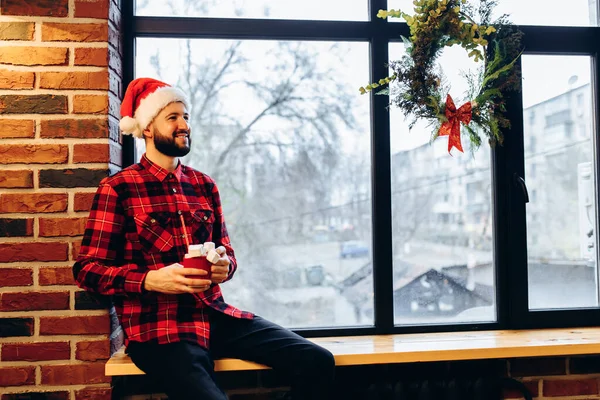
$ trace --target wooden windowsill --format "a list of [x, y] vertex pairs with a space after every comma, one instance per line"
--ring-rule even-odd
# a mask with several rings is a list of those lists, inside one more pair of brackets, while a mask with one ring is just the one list
[[[600, 328], [568, 328], [570, 329], [512, 330], [415, 334], [314, 338], [309, 340], [333, 352], [337, 366], [423, 362], [464, 360], [534, 357], [600, 354]], [[105, 371], [106, 376], [143, 375], [121, 348], [106, 364]], [[236, 359], [222, 359], [215, 362], [215, 370], [222, 371], [258, 370], [269, 368], [263, 365]]]

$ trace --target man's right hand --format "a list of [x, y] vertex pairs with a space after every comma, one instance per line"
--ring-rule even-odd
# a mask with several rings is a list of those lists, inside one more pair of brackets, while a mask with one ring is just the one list
[[[180, 263], [176, 263], [157, 270], [152, 270], [148, 272], [144, 281], [144, 288], [149, 291], [154, 291], [167, 294], [199, 293], [205, 291], [210, 287], [211, 281], [207, 279], [197, 279], [198, 277], [207, 275], [206, 271], [200, 269], [188, 268], [184, 268]], [[193, 279], [187, 276], [194, 276]]]

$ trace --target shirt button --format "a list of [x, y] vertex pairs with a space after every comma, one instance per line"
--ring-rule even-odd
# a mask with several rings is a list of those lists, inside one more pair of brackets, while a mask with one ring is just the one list
[[157, 221], [155, 219], [151, 219], [151, 223], [155, 224], [154, 223]]
[[168, 174], [167, 177], [168, 178], [170, 179], [173, 178], [173, 174]]
[[174, 188], [172, 189], [173, 193], [177, 193], [177, 189]]
[[206, 221], [208, 218], [209, 217], [205, 216], [202, 218]]
[[177, 213], [178, 215], [182, 215], [182, 211], [180, 210], [178, 210]]

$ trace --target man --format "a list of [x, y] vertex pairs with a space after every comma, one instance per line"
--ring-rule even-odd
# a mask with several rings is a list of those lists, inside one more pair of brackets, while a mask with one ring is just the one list
[[[74, 277], [80, 287], [92, 292], [112, 296], [125, 336], [126, 349], [134, 363], [153, 380], [159, 382], [171, 400], [186, 399], [221, 400], [227, 397], [215, 381], [213, 360], [222, 357], [240, 358], [264, 364], [289, 375], [294, 399], [329, 399], [334, 370], [334, 359], [328, 351], [277, 325], [225, 303], [219, 285], [233, 277], [237, 264], [224, 221], [219, 192], [215, 183], [209, 176], [181, 164], [177, 158], [189, 153], [191, 141], [187, 98], [179, 89], [150, 78], [141, 78], [130, 82], [122, 102], [120, 127], [123, 132], [145, 139], [146, 151], [140, 162], [102, 181], [95, 196], [79, 254], [73, 268]], [[196, 244], [214, 241], [220, 258], [212, 267], [210, 280], [206, 271], [181, 266], [188, 243]]]

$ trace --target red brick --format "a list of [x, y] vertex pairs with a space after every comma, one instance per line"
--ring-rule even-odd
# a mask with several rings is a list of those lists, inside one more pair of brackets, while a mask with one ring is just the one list
[[33, 22], [0, 22], [0, 41], [13, 40], [25, 40], [29, 41], [34, 39], [34, 35], [35, 25]]
[[118, 166], [122, 166], [122, 162], [123, 156], [122, 146], [116, 143], [112, 142], [111, 141], [110, 150], [110, 163], [114, 164]]
[[0, 170], [0, 188], [33, 188], [33, 172], [29, 170]]
[[42, 41], [58, 41], [81, 42], [108, 42], [108, 23], [53, 23], [45, 22], [42, 26]]
[[89, 364], [65, 365], [50, 365], [41, 367], [41, 381], [42, 385], [54, 385], [58, 386], [67, 385], [92, 384], [101, 383], [109, 383], [112, 379], [104, 375], [104, 363], [91, 363]]
[[33, 138], [35, 135], [35, 121], [31, 120], [5, 119], [0, 119], [0, 138]]
[[2, 0], [0, 8], [0, 14], [5, 15], [28, 16], [40, 16], [63, 17], [68, 17], [68, 0]]
[[108, 95], [75, 95], [73, 99], [73, 114], [107, 114], [108, 110]]
[[61, 335], [110, 334], [110, 320], [108, 315], [102, 315], [98, 316], [84, 316], [62, 317], [40, 317], [40, 335]]
[[[110, 74], [109, 79], [109, 88], [110, 92], [114, 94], [118, 97], [121, 98], [124, 92], [123, 83], [121, 78], [116, 74]], [[110, 121], [117, 121], [114, 124], [117, 132], [117, 136], [110, 136], [117, 142], [119, 137], [118, 125], [118, 121], [114, 120]]]
[[[112, 49], [112, 46], [109, 50], [109, 54], [108, 58], [109, 62], [108, 64], [111, 69], [111, 70], [115, 71], [118, 76], [121, 77], [123, 72], [122, 58], [118, 52], [117, 50]], [[114, 114], [117, 115], [119, 114]]]
[[72, 267], [44, 267], [39, 269], [39, 284], [43, 286], [58, 285], [70, 285], [74, 284], [74, 280], [72, 271]]
[[[539, 381], [535, 381], [530, 381], [522, 382], [528, 390], [534, 398], [539, 396]], [[513, 390], [505, 389], [503, 397], [505, 399], [522, 399], [523, 395], [519, 390]]]
[[35, 76], [34, 72], [15, 71], [3, 70], [0, 69], [0, 89], [34, 89]]
[[75, 144], [73, 151], [73, 163], [109, 163], [109, 143], [84, 143], [82, 144]]
[[8, 318], [0, 317], [0, 338], [10, 337], [33, 336], [34, 332], [34, 318], [31, 317], [27, 318]]
[[20, 367], [14, 367], [0, 368], [0, 387], [5, 386], [15, 386], [30, 385], [35, 384], [35, 366], [22, 366]]
[[87, 168], [71, 168], [63, 170], [53, 169], [44, 169], [39, 171], [39, 188], [69, 188], [84, 187], [97, 188], [101, 181], [109, 175], [109, 170], [106, 168], [99, 169]]
[[68, 244], [63, 242], [33, 242], [19, 243], [15, 242], [13, 243], [0, 243], [0, 262], [19, 262], [42, 261], [66, 261], [68, 256]]
[[62, 291], [60, 292], [20, 292], [16, 293], [10, 292], [0, 293], [0, 311], [23, 311], [46, 310], [64, 310], [69, 309], [69, 291]]
[[41, 138], [108, 138], [108, 122], [106, 118], [101, 119], [95, 119], [71, 120], [67, 119], [55, 120], [42, 120], [41, 125]]
[[40, 88], [45, 89], [81, 89], [90, 90], [94, 89], [103, 90], [108, 90], [108, 73], [107, 69], [102, 71], [94, 72], [40, 72]]
[[102, 67], [108, 67], [108, 48], [75, 48], [75, 65], [97, 66]]
[[[67, 194], [47, 193], [5, 193], [0, 195], [0, 212], [11, 213], [45, 213], [66, 211], [68, 198]], [[0, 184], [2, 181], [2, 177], [0, 174]]]
[[75, 17], [80, 18], [95, 18], [108, 19], [108, 14], [109, 6], [110, 2], [105, 0], [75, 0]]
[[0, 46], [0, 63], [4, 64], [33, 66], [40, 65], [56, 65], [63, 66], [68, 65], [69, 59], [68, 49], [63, 47], [28, 47]]
[[0, 237], [22, 237], [33, 236], [33, 226], [34, 218], [0, 218]]
[[2, 268], [0, 271], [0, 287], [19, 286], [29, 286], [33, 285], [33, 272], [31, 268]]
[[112, 393], [111, 388], [107, 387], [108, 388], [94, 387], [85, 388], [80, 390], [75, 391], [75, 400], [111, 400]]
[[70, 400], [70, 395], [68, 391], [37, 391], [33, 392], [28, 390], [25, 394], [21, 393], [4, 394], [0, 398], [2, 400]]
[[569, 396], [596, 395], [598, 394], [598, 384], [597, 379], [565, 379], [563, 380], [544, 380], [542, 392], [544, 397]]
[[109, 45], [113, 48], [117, 50], [119, 55], [122, 55], [122, 43], [121, 45], [122, 40], [121, 31], [119, 31], [115, 29], [111, 26], [109, 24], [108, 31], [108, 41]]
[[76, 350], [76, 357], [78, 360], [89, 361], [94, 361], [107, 360], [110, 356], [110, 340], [106, 339], [107, 340], [81, 342], [77, 343]]
[[566, 375], [566, 357], [542, 357], [540, 358], [526, 358], [510, 360], [510, 366], [511, 376], [515, 377], [530, 376]]
[[77, 217], [73, 218], [40, 218], [39, 224], [40, 237], [70, 236], [76, 236], [83, 235], [87, 218], [88, 217]]
[[35, 95], [4, 95], [0, 97], [0, 113], [5, 114], [68, 114], [68, 97], [63, 95], [43, 94], [37, 94]]
[[113, 4], [109, 9], [109, 21], [115, 26], [117, 30], [121, 30], [122, 28], [122, 15], [121, 11], [117, 5], [113, 3]]
[[95, 191], [94, 193], [76, 193], [74, 199], [74, 211], [90, 211], [95, 195]]
[[21, 144], [7, 145], [0, 145], [0, 163], [4, 164], [19, 163], [42, 163], [46, 164], [57, 163], [66, 163], [68, 160], [68, 145], [62, 145], [53, 144], [43, 145], [25, 145]]
[[79, 254], [81, 245], [81, 240], [76, 241], [72, 242], [71, 247], [71, 260], [76, 260]]
[[35, 361], [58, 360], [68, 360], [70, 357], [70, 346], [69, 342], [38, 342], [34, 343], [6, 343], [2, 345], [2, 350], [1, 357], [2, 361]]

